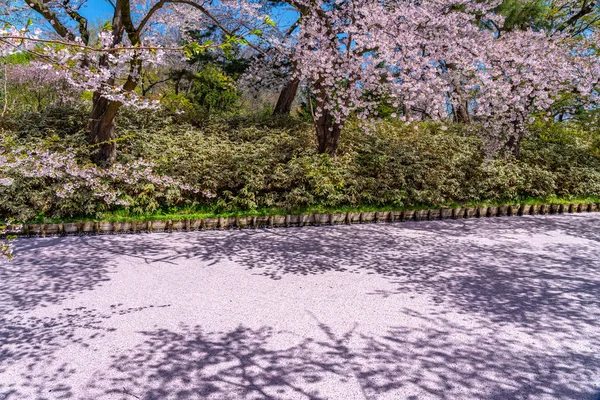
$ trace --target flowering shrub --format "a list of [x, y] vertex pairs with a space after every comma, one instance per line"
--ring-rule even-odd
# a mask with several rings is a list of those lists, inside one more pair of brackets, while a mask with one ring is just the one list
[[[2, 182], [10, 186], [0, 186], [0, 218], [12, 216], [23, 221], [37, 216], [60, 217], [101, 216], [104, 212], [125, 208], [134, 213], [146, 213], [173, 206], [205, 205], [219, 211], [253, 210], [268, 207], [291, 209], [309, 206], [332, 207], [367, 204], [404, 206], [421, 204], [430, 205], [501, 200], [517, 201], [520, 197], [556, 195], [600, 195], [600, 156], [597, 145], [600, 132], [590, 130], [582, 123], [559, 124], [540, 122], [532, 127], [533, 136], [525, 139], [520, 160], [503, 157], [490, 158], [480, 134], [481, 127], [450, 124], [389, 122], [378, 124], [372, 135], [364, 135], [357, 123], [349, 122], [337, 158], [317, 153], [310, 124], [288, 120], [254, 120], [242, 117], [214, 121], [199, 128], [184, 124], [172, 124], [172, 115], [136, 110], [122, 114], [117, 134], [123, 153], [115, 167], [103, 170], [88, 164], [85, 151], [76, 154], [61, 145], [81, 142], [75, 125], [72, 133], [56, 142], [42, 142], [32, 127], [24, 127], [25, 131], [9, 133], [21, 144], [4, 143], [6, 162], [0, 170]], [[41, 118], [34, 126], [52, 132], [51, 121]], [[139, 160], [153, 160], [151, 164]]]
[[8, 85], [8, 92], [11, 108], [16, 107], [41, 111], [43, 107], [54, 104], [62, 104], [77, 101], [81, 93], [70, 86], [64, 72], [53, 68], [43, 63], [34, 61], [27, 64], [18, 64], [10, 65], [7, 69], [6, 77]]
[[[182, 191], [198, 193], [197, 189], [181, 183], [170, 177], [157, 174], [153, 171], [151, 163], [139, 160], [124, 164], [115, 164], [108, 169], [103, 169], [91, 164], [83, 164], [77, 160], [73, 148], [62, 152], [51, 151], [41, 147], [33, 148], [15, 145], [5, 140], [0, 147], [0, 192], [3, 198], [2, 204], [5, 215], [22, 220], [31, 219], [41, 212], [56, 217], [71, 216], [85, 214], [98, 214], [109, 206], [134, 207], [143, 207], [144, 211], [151, 211], [159, 206], [158, 201], [175, 201], [181, 198]], [[146, 197], [152, 192], [151, 198]]]
[[[552, 128], [549, 123], [535, 129], [535, 135], [524, 141], [521, 160], [502, 157], [490, 158], [478, 125], [469, 126], [417, 123], [407, 126], [400, 122], [378, 124], [372, 135], [364, 135], [357, 123], [349, 123], [337, 158], [317, 154], [310, 125], [287, 121], [252, 121], [241, 119], [233, 119], [206, 125], [201, 129], [184, 125], [163, 127], [158, 133], [151, 128], [135, 131], [130, 127], [123, 132], [135, 133], [122, 143], [123, 151], [133, 158], [147, 156], [155, 160], [156, 170], [216, 195], [209, 199], [192, 199], [228, 211], [273, 207], [290, 209], [307, 206], [336, 206], [365, 204], [434, 205], [456, 202], [487, 201], [502, 199], [514, 200], [524, 196], [600, 194], [600, 187], [592, 177], [600, 171], [600, 159], [595, 154], [594, 140], [556, 143], [554, 138], [539, 136], [539, 129], [545, 132]], [[124, 125], [134, 122], [120, 121]]]
[[6, 238], [0, 240], [0, 260], [5, 259], [10, 259], [13, 257], [12, 252], [11, 242], [16, 238], [14, 235], [6, 235], [9, 223], [3, 224], [0, 223], [0, 236], [4, 236]]

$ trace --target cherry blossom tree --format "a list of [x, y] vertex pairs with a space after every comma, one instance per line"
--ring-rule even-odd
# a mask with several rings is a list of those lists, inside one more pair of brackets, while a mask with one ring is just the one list
[[[130, 1], [116, 1], [112, 24], [107, 24], [99, 36], [97, 43], [93, 45], [86, 19], [79, 12], [80, 5], [69, 2], [47, 2], [39, 0], [28, 0], [27, 5], [52, 27], [52, 32], [46, 33], [36, 25], [24, 28], [10, 27], [4, 30], [0, 38], [5, 54], [11, 52], [27, 52], [34, 55], [40, 61], [66, 72], [69, 80], [77, 88], [93, 91], [93, 104], [90, 119], [90, 142], [99, 148], [95, 156], [99, 164], [107, 166], [114, 162], [116, 155], [116, 148], [114, 132], [114, 120], [118, 110], [124, 104], [138, 104], [138, 98], [133, 94], [141, 68], [144, 63], [160, 63], [163, 54], [152, 40], [143, 40], [142, 33], [149, 19], [142, 19], [136, 26], [133, 21]], [[73, 32], [71, 26], [77, 26], [77, 33]], [[147, 102], [142, 106], [148, 106]]]
[[[352, 114], [366, 122], [371, 117], [377, 117], [378, 98], [388, 98], [394, 107], [399, 107], [401, 102], [408, 107], [419, 106], [424, 117], [443, 120], [448, 114], [447, 94], [451, 89], [451, 83], [443, 72], [450, 64], [464, 73], [477, 74], [484, 60], [486, 47], [493, 38], [476, 25], [477, 14], [487, 13], [497, 4], [493, 2], [469, 2], [466, 6], [443, 0], [381, 2], [374, 0], [315, 3], [303, 18], [294, 55], [298, 76], [305, 82], [308, 93], [315, 99], [313, 113], [320, 152], [335, 154], [344, 123]], [[404, 116], [410, 120], [414, 116]]]
[[[175, 186], [182, 190], [195, 190], [172, 179], [154, 174], [148, 162], [140, 161], [125, 165], [115, 164], [116, 154], [114, 123], [118, 110], [124, 105], [139, 107], [153, 107], [156, 101], [144, 98], [136, 92], [144, 69], [161, 67], [176, 54], [178, 60], [196, 53], [217, 48], [226, 51], [232, 45], [246, 46], [258, 52], [262, 51], [260, 41], [266, 31], [274, 27], [274, 22], [263, 13], [259, 3], [233, 1], [208, 3], [192, 0], [161, 0], [148, 2], [132, 0], [115, 0], [112, 22], [106, 24], [97, 38], [92, 37], [87, 21], [79, 11], [85, 2], [29, 0], [25, 3], [6, 4], [1, 10], [7, 24], [0, 31], [0, 57], [20, 52], [32, 55], [37, 63], [26, 67], [55, 73], [51, 78], [64, 79], [77, 89], [93, 92], [93, 103], [90, 121], [90, 141], [97, 146], [96, 161], [99, 166], [79, 166], [74, 157], [74, 151], [63, 154], [51, 153], [43, 149], [2, 149], [0, 156], [0, 185], [5, 188], [13, 184], [13, 176], [61, 180], [56, 195], [66, 197], [83, 190], [109, 204], [125, 205], [126, 200], [115, 184], [132, 185], [139, 182]], [[191, 30], [203, 29], [215, 25], [220, 33], [220, 43], [188, 41], [189, 45], [181, 47], [178, 42]], [[10, 255], [10, 248], [5, 240], [0, 242], [0, 254], [5, 257]], [[22, 27], [18, 27], [18, 22], [24, 20], [15, 16], [38, 16]]]
[[[99, 165], [108, 166], [114, 162], [116, 157], [116, 147], [114, 130], [115, 118], [121, 106], [151, 107], [156, 106], [155, 102], [141, 97], [136, 92], [143, 69], [163, 66], [169, 58], [164, 56], [169, 52], [175, 51], [188, 54], [218, 47], [225, 48], [233, 43], [241, 44], [260, 50], [254, 39], [261, 37], [265, 27], [272, 27], [272, 20], [262, 14], [260, 4], [248, 1], [204, 2], [193, 0], [161, 0], [148, 2], [140, 0], [116, 0], [111, 23], [107, 24], [95, 42], [92, 38], [87, 19], [79, 12], [84, 2], [50, 0], [29, 0], [19, 10], [24, 13], [33, 11], [46, 25], [39, 23], [21, 29], [11, 24], [0, 32], [0, 50], [4, 55], [13, 52], [27, 52], [33, 54], [38, 60], [68, 72], [69, 81], [76, 87], [93, 92], [93, 104], [90, 119], [90, 142], [97, 146], [96, 161]], [[199, 29], [210, 24], [215, 25], [222, 34], [223, 41], [219, 43], [210, 42], [199, 44], [193, 41], [184, 49], [175, 42], [191, 29]], [[51, 26], [50, 32], [44, 30], [45, 26]]]
[[59, 103], [63, 104], [67, 102], [75, 101], [80, 92], [72, 88], [68, 81], [65, 71], [55, 69], [44, 63], [35, 61], [27, 64], [16, 64], [7, 66], [5, 78], [8, 84], [5, 95], [11, 97], [10, 104], [19, 104], [23, 107], [28, 107], [39, 112], [45, 105], [53, 103]]
[[547, 110], [562, 92], [574, 88], [592, 104], [596, 100], [593, 87], [597, 79], [597, 60], [594, 53], [589, 51], [589, 39], [574, 41], [572, 36], [557, 29], [551, 34], [543, 30], [505, 31], [483, 29], [482, 22], [502, 27], [505, 19], [495, 11], [499, 4], [494, 1], [463, 1], [441, 0], [380, 2], [375, 0], [306, 3], [309, 10], [302, 18], [293, 57], [297, 70], [296, 74], [305, 84], [312, 101], [315, 128], [320, 151], [334, 156], [344, 123], [353, 114], [368, 125], [377, 115], [378, 100], [387, 99], [393, 107], [404, 106], [403, 119], [425, 118], [444, 121], [452, 111], [461, 115], [457, 120], [470, 121], [469, 108], [476, 108], [475, 117], [486, 125], [486, 136], [508, 148], [516, 157], [532, 114]]
[[478, 75], [480, 81], [477, 87], [477, 98], [474, 113], [483, 120], [489, 141], [495, 149], [505, 148], [517, 158], [520, 154], [520, 144], [528, 132], [528, 126], [534, 119], [534, 114], [543, 113], [552, 117], [552, 106], [562, 93], [575, 91], [590, 106], [596, 103], [598, 99], [594, 90], [598, 77], [597, 65], [599, 60], [596, 55], [590, 52], [588, 47], [579, 42], [575, 42], [567, 35], [559, 33], [548, 35], [543, 31], [512, 31], [494, 40], [488, 51], [488, 61], [484, 73]]

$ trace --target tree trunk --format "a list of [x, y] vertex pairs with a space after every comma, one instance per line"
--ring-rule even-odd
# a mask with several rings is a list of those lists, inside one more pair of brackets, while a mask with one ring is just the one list
[[318, 142], [318, 151], [322, 154], [326, 153], [333, 157], [337, 154], [336, 153], [342, 129], [341, 125], [335, 122], [331, 115], [325, 111], [322, 116], [315, 121], [315, 125]]
[[457, 105], [456, 110], [456, 114], [457, 122], [466, 124], [470, 123], [470, 118], [467, 105], [466, 102], [462, 103], [462, 102]]
[[521, 139], [516, 136], [511, 136], [506, 145], [506, 146], [513, 156], [514, 158], [518, 160], [520, 155], [521, 155]]
[[410, 107], [405, 104], [402, 104], [403, 114], [407, 121], [411, 116], [411, 111]]
[[457, 70], [456, 64], [452, 63], [448, 63], [447, 66], [448, 72], [450, 76], [450, 80], [454, 87], [455, 92], [452, 97], [456, 101], [457, 105], [453, 106], [455, 114], [454, 115], [456, 122], [470, 124], [470, 117], [468, 107], [468, 100], [467, 100], [463, 90], [463, 82], [461, 72]]
[[457, 104], [456, 107], [456, 121], [460, 123], [464, 123], [466, 124], [470, 123], [470, 117], [468, 107], [468, 102], [465, 98], [461, 84], [459, 81], [455, 86]]
[[520, 149], [522, 138], [523, 138], [521, 134], [515, 134], [510, 137], [508, 141], [506, 146], [507, 148], [514, 157], [517, 161], [520, 157]]
[[[94, 151], [92, 157], [94, 162], [101, 167], [106, 168], [115, 162], [116, 158], [115, 125], [115, 118], [122, 103], [109, 100], [102, 96], [100, 92], [94, 92], [92, 104], [92, 110], [90, 118], [90, 141], [93, 146]], [[122, 42], [125, 28], [124, 23], [125, 19], [131, 26], [131, 20], [129, 4], [128, 0], [116, 0], [112, 23], [113, 45], [114, 47]], [[123, 87], [124, 91], [132, 91], [138, 85], [132, 77], [131, 73], [136, 65], [141, 73], [141, 63], [134, 57], [129, 75]], [[127, 29], [129, 39], [134, 47], [140, 43], [139, 37], [139, 33], [131, 29]], [[107, 55], [103, 55], [98, 63], [102, 66], [107, 66], [109, 62]], [[110, 79], [106, 82], [108, 86], [114, 86], [115, 83], [114, 79]]]
[[94, 93], [93, 104], [90, 125], [90, 141], [94, 146], [93, 160], [97, 165], [106, 168], [116, 161], [116, 153], [115, 130], [114, 121], [121, 104], [120, 102], [110, 101], [105, 98], [100, 96], [100, 93]]
[[286, 84], [283, 88], [280, 94], [274, 110], [273, 115], [278, 116], [286, 116], [290, 114], [291, 108], [297, 92], [299, 84], [299, 78], [294, 78]]

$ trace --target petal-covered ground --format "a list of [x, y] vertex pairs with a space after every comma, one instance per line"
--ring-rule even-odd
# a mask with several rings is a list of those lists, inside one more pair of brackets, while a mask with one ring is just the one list
[[571, 399], [598, 400], [600, 393], [600, 214], [565, 215], [281, 229], [19, 239], [13, 261], [0, 263], [0, 399], [203, 399], [474, 399]]

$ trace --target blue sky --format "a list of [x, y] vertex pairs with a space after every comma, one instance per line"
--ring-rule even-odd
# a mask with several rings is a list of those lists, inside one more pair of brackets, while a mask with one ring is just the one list
[[[84, 7], [82, 7], [81, 12], [90, 22], [94, 22], [99, 21], [103, 22], [112, 19], [113, 9], [108, 0], [88, 0]], [[280, 26], [286, 27], [292, 24], [297, 19], [297, 13], [291, 10], [291, 7], [284, 7], [274, 12], [276, 13], [271, 17], [276, 21], [281, 24]]]
[[109, 2], [104, 0], [89, 0], [86, 4], [81, 10], [82, 14], [90, 21], [102, 20], [102, 21], [110, 19], [112, 17], [113, 9]]

